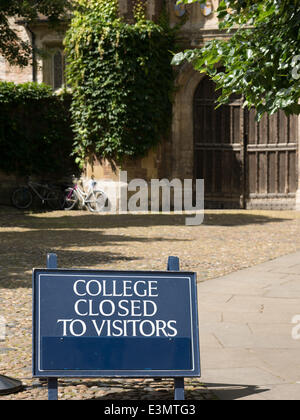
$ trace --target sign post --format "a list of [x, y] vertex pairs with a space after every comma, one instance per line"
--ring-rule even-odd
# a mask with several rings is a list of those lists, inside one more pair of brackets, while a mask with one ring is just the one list
[[[58, 398], [58, 382], [57, 378], [53, 377], [54, 378], [50, 377], [48, 379], [48, 400], [57, 400]], [[58, 266], [57, 261], [57, 255], [52, 253], [47, 255], [47, 268], [50, 269], [57, 269]]]
[[[174, 381], [174, 386], [175, 390], [174, 395], [174, 400], [183, 400], [185, 399], [184, 394], [184, 378], [175, 378]], [[170, 256], [168, 260], [168, 268], [167, 266], [168, 271], [180, 271], [180, 266], [179, 259], [178, 257], [174, 257]]]
[[57, 268], [57, 258], [55, 254], [49, 254], [47, 260], [47, 269], [34, 269], [33, 274], [33, 377], [48, 378], [48, 399], [58, 399], [57, 378], [69, 377], [88, 378], [92, 377], [157, 378], [174, 378], [176, 400], [184, 400], [184, 377], [200, 377], [200, 362], [196, 278], [196, 273], [179, 271], [179, 259], [171, 256], [168, 261], [168, 270], [163, 272], [143, 271], [81, 270], [62, 270]]

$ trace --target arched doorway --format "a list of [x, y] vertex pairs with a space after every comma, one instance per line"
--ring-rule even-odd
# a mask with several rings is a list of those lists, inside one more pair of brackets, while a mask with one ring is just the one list
[[271, 116], [265, 115], [259, 124], [255, 119], [255, 110], [247, 110], [242, 108], [241, 98], [233, 96], [228, 104], [216, 109], [217, 92], [214, 83], [209, 77], [205, 77], [199, 84], [194, 94], [194, 177], [205, 180], [205, 196], [206, 208], [250, 208], [283, 209], [294, 208], [297, 188], [297, 157], [298, 123], [297, 116], [287, 117], [282, 111]]

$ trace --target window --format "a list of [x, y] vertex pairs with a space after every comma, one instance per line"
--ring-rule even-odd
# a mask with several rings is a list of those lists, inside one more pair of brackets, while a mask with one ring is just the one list
[[53, 56], [52, 62], [53, 68], [53, 89], [56, 90], [60, 88], [61, 88], [64, 83], [64, 59], [63, 54], [61, 51], [57, 50]]
[[54, 92], [55, 91], [61, 88], [65, 83], [65, 60], [64, 53], [62, 48], [53, 48], [51, 49], [47, 49], [47, 53], [45, 58], [43, 62], [43, 82], [53, 87]]

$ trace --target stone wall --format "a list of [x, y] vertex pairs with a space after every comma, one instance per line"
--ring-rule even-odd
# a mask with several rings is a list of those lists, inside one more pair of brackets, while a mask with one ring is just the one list
[[[88, 163], [85, 172], [86, 177], [92, 176], [96, 179], [119, 179], [120, 169], [127, 170], [129, 179], [140, 178], [147, 180], [167, 178], [171, 179], [178, 178], [182, 179], [193, 178], [193, 99], [194, 91], [203, 77], [190, 66], [183, 66], [178, 72], [176, 83], [176, 92], [173, 113], [172, 133], [169, 139], [165, 139], [157, 149], [150, 151], [147, 157], [133, 161], [128, 160], [121, 165], [107, 161]], [[171, 25], [176, 25], [183, 19], [187, 20], [180, 29], [179, 41], [187, 48], [201, 45], [207, 39], [212, 39], [217, 32], [218, 20], [214, 11], [207, 18], [202, 14], [199, 3], [185, 6], [185, 13], [181, 18], [175, 14], [175, 0], [168, 0], [166, 3]], [[148, 17], [155, 20], [161, 12], [163, 5], [163, 0], [148, 1], [147, 13]], [[119, 0], [121, 13], [128, 19], [132, 18], [132, 0]], [[217, 10], [219, 0], [212, 0], [213, 11]]]
[[[193, 47], [201, 45], [205, 40], [219, 36], [218, 27], [218, 23], [215, 12], [206, 17], [201, 13], [200, 4], [194, 4], [185, 6], [186, 13], [181, 17], [176, 16], [174, 6], [176, 0], [167, 0], [166, 3], [172, 25], [178, 24], [182, 19], [186, 19], [186, 23], [182, 26], [181, 30], [180, 39], [181, 43], [187, 47]], [[62, 48], [64, 35], [67, 28], [66, 24], [56, 29], [48, 27], [47, 21], [42, 19], [26, 28], [20, 19], [11, 20], [11, 25], [18, 33], [22, 39], [31, 43], [34, 42], [36, 48], [44, 50], [49, 50], [56, 47]], [[35, 80], [39, 82], [50, 83], [49, 70], [47, 62], [47, 58], [36, 57], [36, 69], [34, 75], [31, 65], [22, 69], [10, 66], [3, 57], [0, 57], [0, 80], [8, 81], [12, 81], [16, 83], [23, 83]], [[164, 0], [148, 0], [147, 5], [147, 18], [156, 20], [162, 11]], [[132, 9], [134, 0], [119, 0], [120, 8], [120, 13], [130, 21], [132, 18]], [[217, 10], [219, 0], [212, 0], [213, 10]], [[35, 35], [34, 40], [32, 40], [31, 30]]]
[[[0, 81], [6, 81], [18, 83], [23, 83], [27, 82], [32, 81], [32, 65], [24, 68], [20, 68], [15, 66], [10, 66], [4, 57], [0, 56]], [[11, 19], [10, 22], [12, 28], [16, 31], [20, 38], [30, 43], [31, 39], [30, 33], [26, 30], [24, 26], [18, 25], [15, 21]]]
[[[121, 163], [95, 160], [87, 163], [83, 176], [84, 179], [94, 178], [98, 180], [119, 181], [120, 170], [126, 170], [128, 174], [128, 179], [141, 178], [148, 181], [154, 178], [182, 179], [194, 177], [194, 139], [193, 100], [195, 91], [203, 76], [194, 70], [190, 65], [186, 64], [177, 69], [176, 88], [176, 94], [174, 99], [172, 129], [170, 137], [164, 140], [160, 146], [150, 152], [146, 157], [133, 161], [128, 160]], [[215, 13], [220, 0], [212, 0], [207, 3], [212, 5], [213, 12], [206, 16], [201, 10], [199, 3], [185, 6], [185, 14], [180, 18], [175, 10], [175, 0], [167, 0], [166, 3], [172, 26], [177, 24], [183, 19], [187, 19], [181, 28], [178, 41], [183, 48], [201, 47], [207, 40], [229, 36], [218, 30], [218, 21]], [[61, 46], [66, 27], [56, 31], [48, 27], [46, 23], [42, 21], [31, 27], [36, 36], [35, 41], [38, 48], [55, 48]], [[9, 80], [19, 83], [33, 80], [32, 66], [21, 70], [11, 67], [0, 56], [0, 80]], [[51, 78], [51, 72], [45, 59], [38, 58], [35, 78], [39, 82], [43, 81], [48, 83]], [[156, 20], [163, 7], [163, 0], [148, 0], [147, 7], [148, 18]], [[121, 14], [130, 21], [132, 17], [132, 10], [133, 0], [119, 0]], [[299, 187], [296, 202], [296, 207], [300, 211], [300, 153], [298, 153], [299, 159], [298, 167]], [[12, 177], [8, 178], [0, 174], [0, 185], [18, 182]], [[30, 32], [18, 24], [18, 29], [24, 38], [30, 40]], [[292, 204], [289, 200], [288, 207], [295, 207], [295, 200]], [[299, 119], [299, 134], [300, 132], [300, 117]]]

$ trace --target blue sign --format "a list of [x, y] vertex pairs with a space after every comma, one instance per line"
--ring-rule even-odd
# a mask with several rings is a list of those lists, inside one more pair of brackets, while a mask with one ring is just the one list
[[183, 377], [200, 376], [200, 363], [196, 279], [196, 273], [176, 272], [139, 272], [43, 269], [35, 269], [33, 273], [33, 376], [38, 377], [104, 377], [113, 376], [136, 377]]

